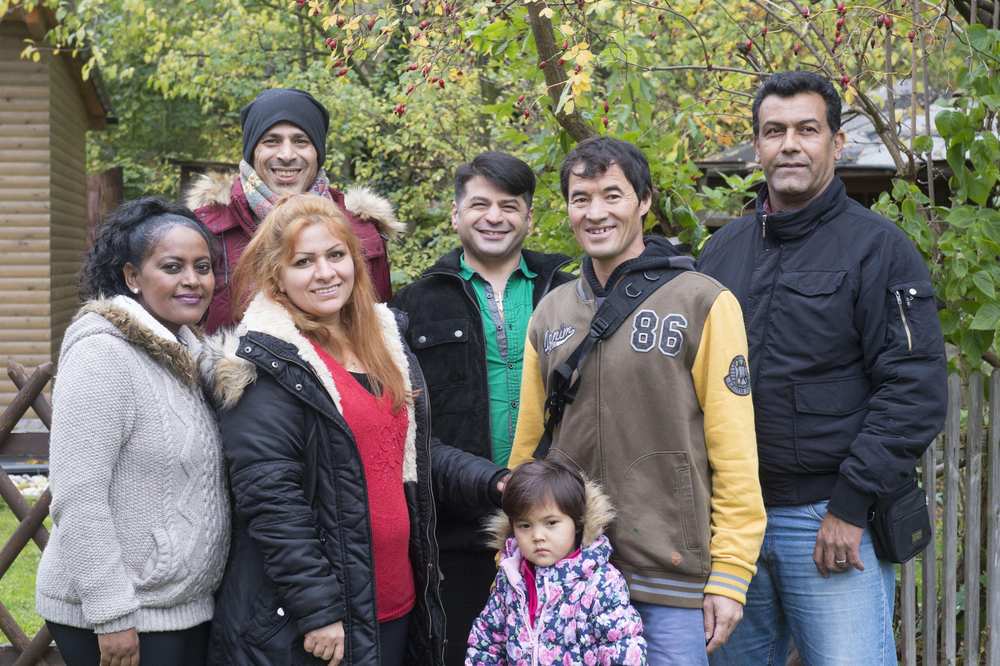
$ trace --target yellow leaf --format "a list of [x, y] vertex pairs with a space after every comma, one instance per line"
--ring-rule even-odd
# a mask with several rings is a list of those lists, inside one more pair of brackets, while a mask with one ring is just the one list
[[334, 14], [335, 15], [329, 15], [323, 18], [321, 23], [324, 29], [324, 30], [328, 30], [335, 25], [338, 17]]
[[551, 19], [554, 14], [554, 12], [551, 8], [547, 7], [540, 11], [540, 16], [549, 19]]
[[563, 105], [563, 110], [565, 114], [572, 114], [575, 109], [574, 99], [570, 99]]
[[586, 65], [593, 57], [593, 53], [588, 50], [581, 50], [575, 57], [575, 62], [582, 67]]
[[560, 32], [565, 36], [573, 36], [575, 33], [575, 28], [571, 24], [567, 23], [562, 23], [559, 28]]
[[435, 7], [435, 12], [434, 10], [435, 15], [440, 16], [444, 14], [443, 4], [437, 4]]
[[855, 91], [853, 87], [854, 86], [850, 86], [843, 92], [842, 96], [844, 101], [847, 105], [851, 105], [855, 101], [856, 95]]

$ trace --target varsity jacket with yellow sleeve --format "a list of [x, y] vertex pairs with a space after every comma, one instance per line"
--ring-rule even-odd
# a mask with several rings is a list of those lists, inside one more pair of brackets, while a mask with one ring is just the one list
[[[602, 484], [619, 512], [608, 534], [614, 546], [614, 564], [625, 574], [633, 600], [668, 606], [701, 608], [703, 593], [719, 594], [744, 603], [762, 540], [766, 519], [760, 488], [744, 323], [738, 301], [714, 279], [693, 271], [684, 271], [649, 295], [609, 338], [597, 344], [580, 367], [581, 379], [575, 400], [566, 406], [560, 426], [555, 430], [549, 455], [570, 463]], [[591, 283], [593, 272], [587, 259], [581, 278], [552, 290], [538, 305], [530, 321], [524, 355], [520, 415], [510, 462], [511, 468], [531, 459], [544, 428], [544, 404], [552, 374], [584, 338], [600, 302]], [[609, 278], [608, 293], [617, 280], [644, 281], [641, 269], [631, 273], [626, 262]], [[642, 260], [656, 253], [675, 253], [664, 239], [647, 238]]]

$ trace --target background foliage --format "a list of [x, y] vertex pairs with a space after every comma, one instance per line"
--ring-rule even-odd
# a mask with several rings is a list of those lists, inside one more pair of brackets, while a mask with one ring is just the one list
[[[948, 340], [960, 348], [965, 366], [976, 367], [982, 358], [995, 364], [1000, 332], [997, 159], [998, 1], [939, 1], [659, 0], [378, 0], [192, 0], [178, 4], [141, 0], [0, 0], [0, 5], [47, 6], [61, 22], [45, 44], [26, 44], [25, 57], [45, 48], [72, 48], [96, 65], [111, 95], [118, 125], [91, 138], [88, 157], [91, 170], [124, 166], [128, 197], [151, 191], [177, 196], [175, 159], [238, 161], [240, 141], [238, 110], [265, 86], [292, 86], [310, 90], [331, 109], [328, 170], [334, 183], [364, 182], [390, 197], [414, 230], [392, 248], [396, 281], [409, 280], [455, 242], [448, 226], [453, 166], [488, 148], [508, 149], [526, 159], [541, 177], [530, 247], [577, 253], [565, 225], [557, 172], [562, 157], [580, 139], [603, 132], [635, 142], [649, 155], [659, 196], [648, 224], [699, 248], [705, 233], [698, 217], [708, 211], [738, 213], [761, 177], [731, 178], [723, 188], [704, 188], [694, 160], [749, 139], [749, 104], [754, 88], [769, 71], [799, 68], [818, 70], [838, 83], [848, 103], [869, 117], [896, 164], [899, 180], [878, 206], [914, 239], [932, 267]], [[955, 108], [936, 119], [947, 144], [953, 187], [948, 206], [930, 206], [923, 161], [931, 147], [930, 137], [911, 137], [907, 127], [936, 99]], [[916, 80], [912, 97], [893, 94], [902, 79]]]

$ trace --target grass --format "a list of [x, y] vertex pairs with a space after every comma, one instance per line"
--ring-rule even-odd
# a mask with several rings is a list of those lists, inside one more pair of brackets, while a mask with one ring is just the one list
[[[31, 540], [21, 552], [11, 567], [0, 579], [0, 600], [30, 638], [42, 627], [43, 621], [35, 612], [34, 594], [36, 573], [41, 554], [36, 544]], [[6, 543], [18, 525], [17, 519], [5, 504], [0, 501], [0, 541]], [[45, 522], [47, 528], [51, 528], [51, 521], [47, 518]]]

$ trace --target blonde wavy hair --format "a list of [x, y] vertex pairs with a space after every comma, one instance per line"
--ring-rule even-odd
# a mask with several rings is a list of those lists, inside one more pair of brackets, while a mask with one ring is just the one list
[[[260, 225], [236, 266], [232, 280], [234, 310], [239, 320], [255, 294], [261, 292], [287, 309], [299, 331], [325, 348], [336, 358], [342, 362], [344, 352], [350, 350], [364, 366], [376, 392], [390, 396], [394, 409], [399, 409], [408, 398], [401, 370], [392, 360], [381, 331], [381, 324], [375, 310], [375, 290], [366, 266], [360, 243], [342, 212], [330, 199], [310, 194], [296, 194], [282, 197]], [[339, 324], [331, 325], [330, 321], [307, 313], [294, 304], [280, 289], [282, 269], [289, 265], [294, 255], [296, 240], [304, 228], [315, 224], [324, 225], [334, 237], [345, 244], [355, 268], [353, 290], [339, 313]]]

